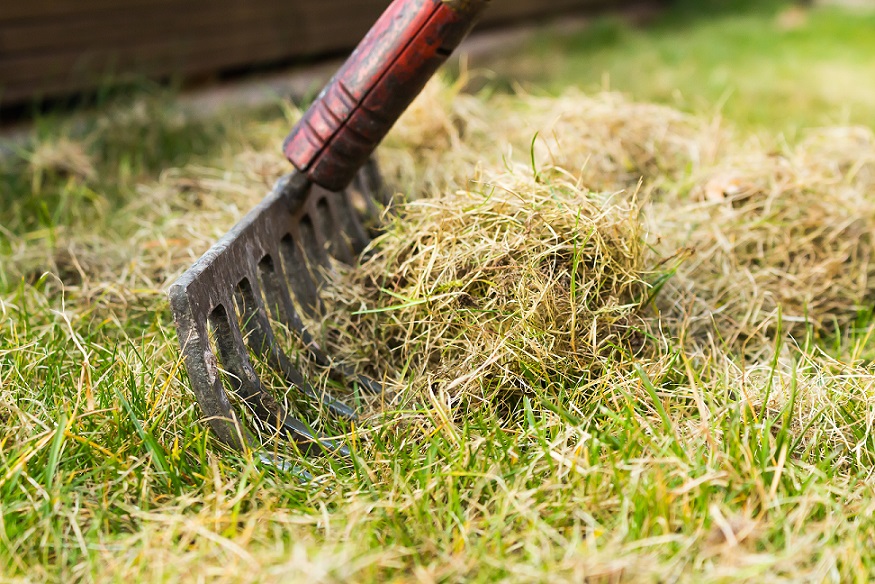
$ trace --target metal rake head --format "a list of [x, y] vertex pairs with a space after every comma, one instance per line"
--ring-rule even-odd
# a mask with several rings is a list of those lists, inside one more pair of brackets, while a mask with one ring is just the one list
[[302, 449], [347, 452], [345, 447], [312, 431], [308, 424], [292, 415], [287, 404], [257, 374], [252, 358], [263, 360], [291, 388], [337, 417], [354, 420], [355, 412], [349, 405], [314, 387], [295, 366], [292, 359], [283, 349], [274, 328], [276, 322], [295, 334], [316, 363], [327, 370], [330, 377], [374, 395], [383, 392], [380, 384], [335, 363], [319, 346], [303, 322], [302, 314], [318, 320], [322, 306], [319, 294], [323, 269], [330, 265], [329, 255], [344, 263], [353, 263], [369, 242], [372, 231], [365, 226], [377, 216], [381, 190], [376, 164], [371, 161], [360, 169], [350, 187], [336, 193], [310, 183], [304, 175], [295, 172], [281, 179], [271, 193], [172, 285], [169, 294], [184, 360], [193, 390], [212, 429], [223, 442], [238, 448], [256, 445], [264, 434], [282, 435], [298, 443]]
[[[259, 377], [251, 359], [257, 356], [294, 388], [337, 416], [353, 419], [355, 413], [349, 406], [313, 388], [283, 351], [272, 328], [271, 318], [296, 334], [313, 357], [333, 377], [373, 394], [383, 391], [378, 383], [331, 362], [302, 323], [301, 314], [318, 318], [320, 273], [316, 267], [330, 264], [329, 256], [352, 263], [370, 240], [360, 218], [375, 210], [374, 197], [380, 192], [378, 173], [369, 156], [429, 79], [471, 29], [490, 0], [395, 0], [292, 130], [284, 145], [285, 155], [298, 171], [280, 181], [275, 190], [173, 285], [169, 293], [183, 354], [193, 389], [210, 425], [221, 440], [239, 448], [258, 443], [258, 432], [282, 433], [309, 449], [317, 448], [345, 452], [345, 447], [314, 432], [271, 392]], [[236, 409], [231, 402], [234, 395], [242, 406]], [[253, 424], [242, 423], [251, 416]]]

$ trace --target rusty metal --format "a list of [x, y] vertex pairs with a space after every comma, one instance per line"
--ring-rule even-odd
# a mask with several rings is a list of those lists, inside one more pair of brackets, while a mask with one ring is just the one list
[[355, 419], [354, 409], [312, 386], [283, 350], [271, 323], [277, 322], [296, 335], [316, 362], [335, 380], [375, 395], [383, 392], [379, 383], [337, 364], [325, 354], [304, 324], [301, 313], [318, 320], [322, 306], [319, 294], [321, 268], [331, 267], [329, 257], [352, 264], [371, 239], [363, 220], [375, 213], [381, 189], [375, 164], [368, 160], [374, 149], [438, 67], [469, 32], [488, 0], [395, 0], [289, 135], [283, 150], [297, 170], [280, 181], [273, 191], [172, 286], [169, 293], [183, 356], [193, 391], [212, 430], [222, 441], [239, 449], [257, 445], [264, 434], [280, 434], [298, 443], [304, 450], [346, 452], [346, 447], [315, 432], [292, 414], [289, 405], [267, 388], [252, 363], [257, 357], [283, 378], [288, 386], [335, 417]]

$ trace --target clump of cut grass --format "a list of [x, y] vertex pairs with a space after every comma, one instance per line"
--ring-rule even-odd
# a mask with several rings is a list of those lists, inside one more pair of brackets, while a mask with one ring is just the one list
[[[799, 336], [809, 325], [821, 333], [845, 328], [874, 301], [871, 233], [875, 227], [875, 204], [869, 195], [875, 182], [875, 148], [871, 130], [860, 127], [837, 127], [810, 131], [797, 145], [756, 137], [739, 141], [735, 130], [718, 117], [711, 119], [689, 115], [665, 106], [637, 103], [610, 91], [589, 97], [572, 88], [556, 98], [527, 95], [491, 97], [492, 108], [480, 108], [481, 121], [470, 124], [461, 144], [453, 149], [449, 157], [465, 161], [479, 159], [485, 169], [528, 158], [537, 168], [541, 179], [576, 180], [581, 187], [597, 192], [641, 192], [652, 264], [665, 261], [670, 270], [677, 264], [678, 272], [660, 298], [666, 323], [674, 337], [718, 339], [735, 349], [769, 352], [780, 315], [783, 333]], [[440, 125], [453, 106], [454, 94], [440, 87], [432, 90], [406, 122], [416, 128]], [[431, 181], [428, 188], [413, 196], [435, 193]], [[500, 150], [492, 146], [500, 135]], [[689, 260], [669, 262], [689, 255]]]
[[[390, 371], [415, 371], [418, 386], [438, 386], [452, 394], [467, 392], [489, 400], [512, 392], [574, 385], [599, 374], [609, 362], [628, 359], [642, 348], [647, 326], [640, 313], [648, 298], [649, 270], [645, 261], [644, 234], [634, 196], [607, 196], [586, 191], [573, 182], [559, 179], [544, 181], [518, 168], [512, 173], [472, 181], [470, 188], [406, 203], [381, 237], [374, 242], [365, 262], [338, 282], [331, 296], [345, 304], [335, 317], [348, 342], [370, 339], [366, 352], [359, 351], [361, 361], [387, 364]], [[350, 354], [349, 347], [338, 347], [337, 353]]]
[[[804, 331], [800, 323], [822, 330], [848, 327], [875, 299], [875, 270], [872, 234], [875, 229], [875, 201], [871, 196], [875, 171], [875, 141], [869, 129], [846, 128], [816, 132], [797, 146], [774, 151], [756, 143], [744, 144], [722, 161], [700, 172], [688, 194], [672, 195], [654, 205], [651, 213], [666, 244], [690, 247], [694, 257], [680, 268], [676, 281], [694, 295], [693, 320], [706, 321], [705, 328], [731, 342], [742, 341], [752, 347], [768, 347], [780, 320], [785, 333]], [[666, 299], [678, 306], [686, 303], [674, 295]]]
[[[611, 92], [588, 98], [574, 90], [556, 98], [524, 96], [491, 98], [503, 106], [480, 111], [487, 123], [471, 123], [466, 138], [449, 155], [472, 160], [498, 134], [514, 158], [504, 158], [505, 175], [470, 180], [456, 168], [455, 184], [440, 190], [426, 177], [376, 244], [359, 273], [330, 291], [336, 299], [351, 299], [335, 314], [339, 354], [354, 355], [360, 366], [383, 362], [386, 371], [402, 372], [419, 387], [441, 386], [495, 396], [498, 388], [523, 389], [597, 376], [603, 362], [635, 353], [648, 331], [658, 329], [666, 347], [681, 339], [693, 354], [713, 353], [714, 343], [755, 360], [774, 350], [775, 335], [829, 334], [849, 327], [872, 299], [871, 234], [875, 224], [875, 204], [870, 199], [875, 154], [871, 132], [856, 128], [821, 130], [795, 146], [736, 140], [730, 127], [660, 106], [633, 103]], [[454, 94], [444, 86], [429, 91], [395, 136], [400, 140], [410, 131], [418, 150], [438, 152], [446, 146], [447, 132], [422, 132], [416, 128], [444, 128]], [[580, 244], [592, 233], [598, 236], [577, 260], [556, 250]], [[641, 301], [658, 294], [659, 315], [642, 312]], [[539, 262], [551, 257], [561, 259], [546, 273]], [[376, 339], [371, 348], [361, 349], [361, 339]], [[646, 192], [640, 206], [631, 193]], [[523, 168], [520, 153], [535, 167]], [[647, 280], [658, 284], [648, 293]]]
[[439, 80], [430, 84], [404, 116], [381, 150], [381, 161], [384, 172], [397, 187], [418, 197], [452, 189], [476, 168], [506, 168], [509, 163], [524, 161], [536, 165], [543, 176], [556, 168], [557, 174], [575, 178], [587, 189], [598, 192], [632, 189], [644, 178], [647, 190], [672, 187], [688, 179], [695, 170], [713, 165], [724, 155], [733, 135], [720, 118], [707, 119], [686, 114], [666, 106], [636, 102], [617, 92], [602, 92], [590, 95], [572, 88], [555, 97], [526, 94], [489, 96], [487, 108], [482, 98], [458, 93], [458, 85]]
[[722, 125], [718, 118], [712, 121], [685, 114], [672, 108], [655, 104], [635, 102], [616, 92], [604, 92], [587, 96], [574, 88], [554, 97], [517, 96], [518, 116], [506, 117], [497, 130], [521, 145], [536, 135], [532, 144], [533, 156], [542, 168], [554, 167], [565, 173], [570, 173], [589, 189], [599, 191], [634, 189], [643, 178], [649, 189], [683, 180], [691, 170], [712, 164], [722, 153], [731, 134]]

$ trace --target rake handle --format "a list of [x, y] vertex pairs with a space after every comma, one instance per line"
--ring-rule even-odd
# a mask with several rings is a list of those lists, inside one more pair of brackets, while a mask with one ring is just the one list
[[346, 187], [360, 168], [432, 76], [470, 31], [489, 0], [395, 0], [375, 24], [290, 133], [284, 144], [284, 152], [289, 161], [312, 182], [330, 190], [338, 191]]

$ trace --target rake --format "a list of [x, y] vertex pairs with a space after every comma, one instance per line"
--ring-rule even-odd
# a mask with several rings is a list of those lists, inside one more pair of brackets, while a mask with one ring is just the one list
[[269, 366], [292, 389], [338, 418], [356, 419], [354, 408], [310, 383], [281, 346], [272, 323], [279, 323], [298, 337], [316, 363], [334, 380], [366, 393], [382, 394], [381, 384], [337, 363], [321, 349], [305, 325], [301, 315], [318, 319], [322, 305], [319, 295], [321, 271], [332, 259], [353, 265], [373, 235], [367, 226], [378, 214], [377, 203], [384, 203], [379, 173], [370, 155], [434, 73], [469, 32], [489, 0], [397, 0], [391, 4], [289, 134], [283, 151], [296, 170], [281, 179], [265, 198], [170, 287], [169, 294], [183, 358], [193, 390], [209, 426], [221, 441], [238, 449], [258, 447], [264, 435], [280, 435], [297, 443], [302, 451], [348, 453], [346, 446], [317, 432], [291, 412], [259, 376], [252, 362], [253, 355]]

